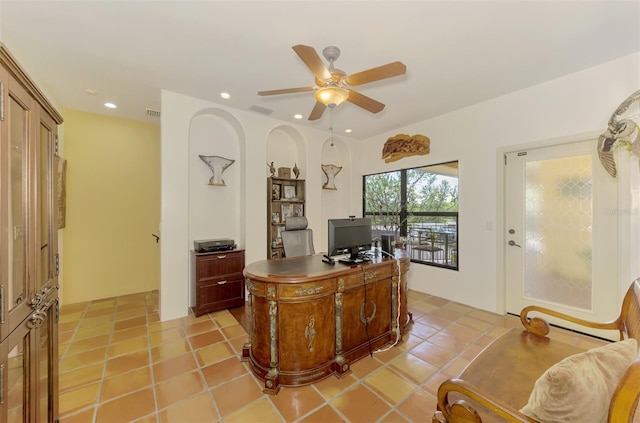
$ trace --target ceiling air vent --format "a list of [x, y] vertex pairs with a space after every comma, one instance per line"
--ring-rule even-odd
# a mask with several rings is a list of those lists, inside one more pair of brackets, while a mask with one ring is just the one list
[[249, 110], [266, 115], [271, 115], [269, 114], [273, 113], [273, 110], [265, 108], [260, 106], [254, 105], [252, 105], [249, 109]]
[[161, 114], [161, 112], [160, 111], [147, 108], [146, 109], [146, 115], [152, 117], [160, 118]]

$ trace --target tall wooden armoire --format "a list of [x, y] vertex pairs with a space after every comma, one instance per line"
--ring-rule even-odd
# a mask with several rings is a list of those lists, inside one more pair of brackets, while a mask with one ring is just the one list
[[58, 229], [56, 200], [57, 188], [57, 127], [63, 119], [3, 45], [0, 43], [0, 389], [0, 422], [54, 422], [58, 420], [58, 283], [59, 261], [57, 242]]

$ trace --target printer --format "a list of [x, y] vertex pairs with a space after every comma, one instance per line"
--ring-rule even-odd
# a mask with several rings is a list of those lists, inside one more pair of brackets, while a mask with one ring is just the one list
[[211, 239], [207, 240], [194, 240], [194, 248], [197, 253], [224, 251], [236, 249], [236, 245], [232, 239]]

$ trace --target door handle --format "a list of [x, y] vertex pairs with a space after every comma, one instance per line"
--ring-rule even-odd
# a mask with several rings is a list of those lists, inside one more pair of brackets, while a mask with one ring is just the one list
[[517, 244], [514, 240], [510, 240], [508, 243], [509, 246], [515, 246], [521, 248], [521, 246]]

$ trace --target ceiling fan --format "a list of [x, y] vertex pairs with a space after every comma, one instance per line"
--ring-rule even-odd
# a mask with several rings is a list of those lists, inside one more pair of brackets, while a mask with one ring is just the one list
[[293, 49], [312, 72], [315, 76], [315, 86], [293, 88], [264, 91], [259, 91], [257, 95], [264, 96], [303, 92], [315, 90], [316, 103], [310, 115], [308, 120], [316, 120], [320, 118], [327, 107], [333, 108], [343, 102], [347, 101], [373, 113], [377, 113], [384, 109], [385, 105], [352, 89], [351, 87], [404, 74], [407, 68], [403, 63], [398, 61], [356, 73], [348, 75], [343, 71], [334, 67], [334, 63], [340, 55], [340, 48], [333, 46], [324, 47], [323, 55], [329, 62], [328, 69], [313, 47], [302, 45], [294, 45]]

